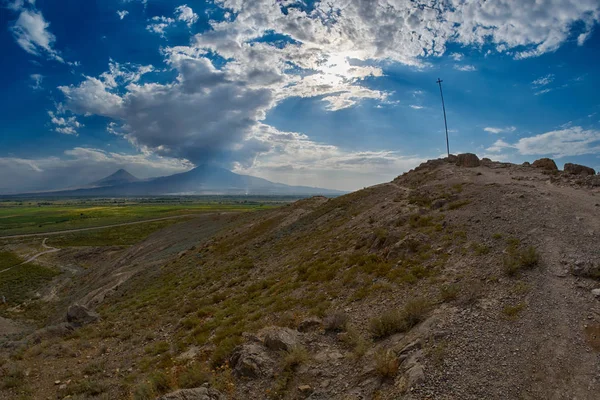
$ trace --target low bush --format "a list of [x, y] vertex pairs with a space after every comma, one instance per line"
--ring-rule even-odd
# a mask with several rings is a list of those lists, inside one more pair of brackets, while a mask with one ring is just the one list
[[415, 299], [408, 302], [401, 311], [395, 310], [389, 311], [376, 318], [371, 319], [369, 326], [370, 332], [374, 339], [379, 339], [387, 337], [396, 333], [405, 332], [409, 330], [423, 320], [430, 307], [429, 301], [423, 299]]

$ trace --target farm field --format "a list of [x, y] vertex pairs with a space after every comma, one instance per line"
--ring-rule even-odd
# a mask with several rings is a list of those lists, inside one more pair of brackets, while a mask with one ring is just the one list
[[[246, 212], [255, 210], [272, 208], [291, 200], [284, 198], [259, 198], [253, 199], [229, 197], [225, 198], [215, 197], [208, 198], [176, 198], [138, 199], [81, 199], [46, 201], [8, 201], [0, 202], [0, 237], [25, 234], [43, 233], [104, 226], [169, 217], [173, 217], [216, 212]], [[164, 226], [169, 225], [166, 221]]]

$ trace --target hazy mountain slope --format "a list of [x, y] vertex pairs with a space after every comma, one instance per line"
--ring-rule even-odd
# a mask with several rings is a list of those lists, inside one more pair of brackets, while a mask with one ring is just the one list
[[97, 181], [90, 184], [87, 186], [94, 187], [98, 187], [111, 186], [130, 183], [139, 181], [139, 179], [131, 174], [127, 171], [123, 169], [119, 169], [119, 170], [109, 176]]
[[[28, 344], [20, 357], [5, 361], [5, 368], [30, 368], [34, 398], [73, 393], [92, 384], [108, 398], [151, 398], [180, 387], [200, 387], [208, 380], [212, 398], [259, 399], [281, 398], [350, 399], [595, 399], [599, 390], [600, 304], [590, 290], [598, 287], [600, 256], [598, 249], [600, 181], [597, 176], [584, 178], [530, 167], [488, 162], [477, 168], [464, 168], [436, 159], [388, 183], [332, 199], [314, 197], [271, 211], [241, 215], [224, 215], [215, 220], [214, 231], [206, 231], [209, 219], [172, 226], [129, 249], [118, 260], [90, 269], [103, 278], [87, 282], [86, 291], [111, 288], [100, 302], [87, 295], [78, 300], [99, 311], [103, 319], [63, 338], [55, 336]], [[65, 376], [71, 380], [63, 392], [53, 382]], [[178, 234], [186, 242], [171, 252], [169, 243], [177, 243]], [[8, 398], [17, 392], [5, 389], [0, 394]], [[57, 263], [66, 255], [59, 252], [52, 256]], [[43, 359], [44, 369], [34, 367]]]
[[28, 196], [37, 197], [49, 196], [58, 197], [81, 196], [144, 196], [178, 194], [186, 194], [209, 195], [213, 194], [236, 195], [296, 195], [300, 196], [321, 195], [339, 195], [345, 193], [337, 190], [300, 186], [291, 186], [273, 182], [260, 178], [237, 174], [222, 168], [208, 165], [203, 165], [186, 172], [142, 181], [129, 179], [124, 173], [118, 173], [96, 183], [89, 187], [70, 190], [28, 194]]

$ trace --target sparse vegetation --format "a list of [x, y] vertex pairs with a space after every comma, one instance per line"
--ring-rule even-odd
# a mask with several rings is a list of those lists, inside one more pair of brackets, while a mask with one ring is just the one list
[[407, 331], [422, 321], [424, 317], [429, 310], [430, 306], [429, 302], [423, 299], [413, 299], [407, 303], [401, 311], [395, 310], [389, 311], [376, 318], [370, 320], [369, 329], [374, 339], [381, 339], [387, 337], [393, 334]]
[[441, 287], [440, 294], [441, 300], [444, 302], [450, 302], [456, 300], [458, 297], [459, 292], [459, 288], [458, 285], [452, 284], [448, 284], [450, 285], [444, 285]]
[[504, 307], [502, 311], [504, 315], [510, 318], [516, 318], [518, 315], [526, 306], [523, 302], [513, 306], [508, 305]]
[[326, 331], [331, 332], [342, 332], [346, 330], [349, 319], [348, 315], [344, 312], [337, 311], [331, 314], [326, 317], [323, 322], [324, 327]]
[[211, 375], [208, 371], [204, 370], [200, 364], [195, 363], [189, 366], [178, 375], [177, 379], [177, 383], [180, 388], [192, 388], [199, 387], [203, 384], [211, 381]]
[[374, 354], [375, 362], [375, 368], [378, 375], [385, 379], [390, 379], [396, 376], [399, 368], [399, 361], [396, 355], [393, 350], [387, 349], [380, 349]]
[[539, 265], [539, 255], [533, 245], [521, 250], [514, 247], [509, 247], [508, 254], [503, 260], [503, 266], [505, 273], [509, 276], [514, 276], [519, 274], [519, 272], [525, 269], [532, 269]]
[[459, 201], [455, 201], [448, 204], [448, 210], [455, 210], [463, 207], [469, 204], [470, 204], [471, 201], [469, 200], [457, 200]]

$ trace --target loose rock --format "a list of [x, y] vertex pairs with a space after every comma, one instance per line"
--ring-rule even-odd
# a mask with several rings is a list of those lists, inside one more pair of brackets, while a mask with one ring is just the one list
[[480, 166], [480, 161], [478, 157], [474, 154], [470, 153], [466, 153], [462, 154], [459, 154], [457, 158], [456, 164], [457, 166], [468, 167], [476, 167]]
[[532, 163], [533, 167], [539, 168], [550, 171], [558, 171], [556, 164], [553, 159], [547, 158], [543, 158], [536, 160], [533, 164]]
[[73, 325], [73, 326], [78, 327], [97, 321], [100, 317], [97, 313], [93, 311], [82, 305], [77, 304], [73, 304], [68, 308], [67, 313], [67, 321]]
[[577, 175], [585, 175], [583, 176], [591, 175], [595, 175], [595, 172], [596, 173], [594, 169], [589, 167], [577, 164], [570, 163], [566, 163], [564, 166], [564, 172], [567, 173]]
[[227, 398], [222, 393], [214, 389], [202, 387], [201, 388], [187, 389], [180, 390], [164, 395], [157, 400], [224, 400]]

